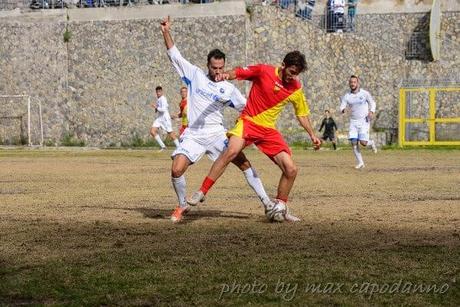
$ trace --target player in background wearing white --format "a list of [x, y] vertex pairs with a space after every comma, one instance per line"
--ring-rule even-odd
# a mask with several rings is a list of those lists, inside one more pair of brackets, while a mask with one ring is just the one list
[[345, 113], [348, 107], [351, 111], [349, 131], [349, 136], [353, 149], [354, 154], [357, 161], [356, 169], [364, 168], [365, 166], [360, 150], [359, 143], [372, 149], [376, 153], [377, 149], [374, 141], [369, 139], [370, 122], [373, 118], [376, 107], [376, 103], [368, 91], [360, 88], [360, 81], [358, 77], [354, 75], [352, 75], [349, 80], [350, 91], [345, 94], [342, 98], [340, 108], [341, 113]]
[[151, 106], [155, 111], [158, 115], [154, 121], [150, 130], [150, 133], [160, 146], [160, 152], [166, 149], [165, 145], [158, 134], [158, 130], [161, 129], [167, 132], [168, 136], [172, 139], [177, 149], [179, 145], [177, 138], [172, 128], [171, 117], [169, 111], [169, 106], [165, 96], [163, 95], [163, 91], [161, 86], [156, 86], [157, 103], [152, 102]]
[[[172, 222], [180, 222], [185, 214], [191, 209], [186, 200], [186, 182], [184, 174], [188, 167], [202, 158], [205, 153], [212, 161], [216, 160], [226, 146], [227, 142], [226, 132], [223, 123], [223, 107], [229, 106], [241, 111], [246, 103], [246, 99], [233, 84], [226, 81], [215, 82], [215, 75], [224, 71], [225, 59], [225, 54], [216, 48], [208, 54], [208, 74], [183, 58], [173, 41], [170, 33], [171, 23], [169, 16], [161, 22], [161, 29], [169, 57], [173, 65], [188, 88], [187, 114], [188, 126], [180, 137], [180, 146], [172, 153], [173, 161], [171, 170], [172, 184], [178, 198], [178, 205], [171, 215]], [[242, 171], [248, 183], [257, 194], [262, 203], [266, 206], [272, 203], [265, 191], [261, 180], [243, 153], [231, 161]]]

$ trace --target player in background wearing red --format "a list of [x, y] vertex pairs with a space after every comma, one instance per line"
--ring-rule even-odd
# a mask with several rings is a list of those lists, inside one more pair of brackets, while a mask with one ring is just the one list
[[187, 127], [188, 126], [187, 113], [187, 91], [188, 91], [186, 86], [182, 86], [180, 90], [181, 100], [179, 104], [179, 113], [178, 113], [172, 117], [176, 118], [180, 118], [181, 120], [181, 124], [179, 128], [179, 135], [183, 135], [182, 134]]

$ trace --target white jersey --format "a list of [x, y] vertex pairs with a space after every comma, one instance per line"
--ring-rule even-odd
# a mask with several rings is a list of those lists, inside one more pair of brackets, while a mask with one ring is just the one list
[[346, 107], [350, 107], [351, 111], [351, 120], [365, 120], [367, 117], [369, 112], [375, 113], [376, 108], [376, 104], [374, 100], [368, 91], [362, 89], [358, 89], [360, 90], [356, 93], [349, 92], [344, 95], [341, 101], [340, 109], [341, 113]]
[[157, 100], [156, 105], [157, 103], [157, 109], [156, 109], [158, 113], [157, 118], [158, 119], [165, 121], [170, 121], [171, 117], [170, 118], [169, 107], [167, 100], [165, 96], [160, 96]]
[[174, 46], [167, 51], [170, 59], [173, 65], [178, 72], [182, 79], [187, 85], [188, 91], [187, 108], [188, 129], [195, 131], [204, 130], [205, 133], [223, 132], [225, 130], [223, 126], [223, 110], [224, 106], [229, 106], [234, 108], [241, 112], [246, 103], [246, 99], [234, 85], [227, 81], [215, 82], [211, 81], [203, 71], [183, 58], [176, 46]]

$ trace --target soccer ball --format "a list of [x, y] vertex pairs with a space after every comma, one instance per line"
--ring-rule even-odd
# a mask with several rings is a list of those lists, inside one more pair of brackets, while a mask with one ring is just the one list
[[285, 215], [287, 211], [286, 205], [282, 202], [281, 202], [277, 200], [276, 201], [271, 203], [266, 206], [265, 210], [265, 214], [266, 216], [270, 222], [283, 222], [285, 219]]

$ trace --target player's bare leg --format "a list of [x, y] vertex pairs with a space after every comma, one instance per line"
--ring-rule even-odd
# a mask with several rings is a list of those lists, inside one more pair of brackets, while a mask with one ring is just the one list
[[229, 142], [227, 149], [223, 152], [213, 164], [208, 174], [204, 180], [199, 191], [195, 192], [190, 199], [186, 201], [191, 205], [196, 205], [204, 199], [204, 197], [215, 182], [224, 172], [229, 163], [236, 158], [239, 153], [241, 152], [245, 145], [245, 140], [239, 137], [231, 136]]
[[183, 219], [183, 215], [187, 213], [190, 209], [186, 201], [186, 182], [184, 174], [187, 169], [191, 163], [189, 159], [185, 155], [179, 154], [174, 157], [171, 169], [171, 180], [172, 184], [177, 196], [178, 200], [178, 205], [171, 215], [171, 220], [174, 222], [179, 222]]
[[158, 133], [158, 130], [160, 130], [156, 127], [151, 127], [150, 132], [150, 133], [152, 136], [156, 141], [159, 145], [160, 147], [160, 151], [162, 151], [167, 148], [161, 139]]
[[172, 140], [176, 147], [177, 148], [179, 147], [179, 143], [176, 135], [174, 131], [170, 132], [169, 131], [168, 135]]
[[[286, 205], [291, 190], [298, 172], [298, 169], [294, 162], [289, 154], [283, 151], [277, 154], [274, 158], [275, 163], [277, 164], [282, 171], [282, 174], [279, 181], [278, 190], [278, 194], [276, 198], [278, 202], [282, 202]], [[287, 221], [294, 222], [300, 221], [300, 219], [292, 215], [287, 211], [285, 215], [285, 218]]]
[[374, 141], [372, 140], [368, 140], [370, 141], [360, 141], [361, 145], [368, 148], [372, 149], [374, 153], [377, 153], [377, 148]]

